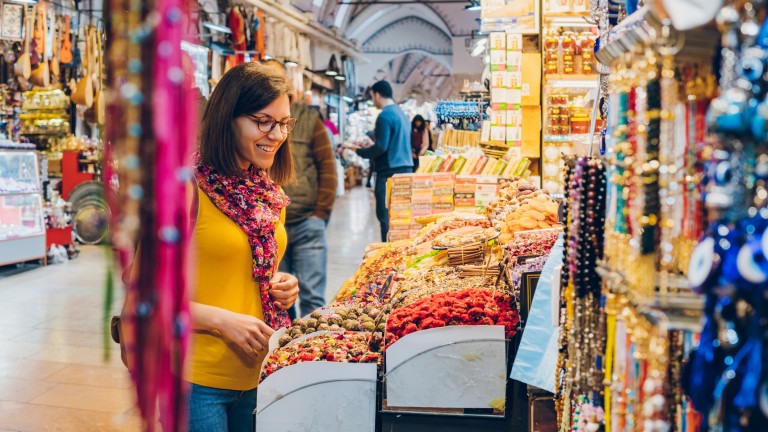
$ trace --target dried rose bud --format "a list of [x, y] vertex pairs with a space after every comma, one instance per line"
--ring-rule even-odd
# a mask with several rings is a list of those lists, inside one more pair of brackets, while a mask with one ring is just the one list
[[283, 335], [279, 340], [279, 346], [282, 347], [286, 345], [292, 341], [293, 339], [292, 337], [288, 335]]

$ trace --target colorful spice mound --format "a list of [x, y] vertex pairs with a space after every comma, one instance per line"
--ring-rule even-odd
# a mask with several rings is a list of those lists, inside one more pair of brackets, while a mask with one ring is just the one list
[[387, 323], [386, 341], [388, 346], [403, 336], [421, 330], [452, 325], [504, 325], [507, 339], [516, 334], [519, 323], [519, 315], [511, 297], [486, 290], [468, 289], [460, 291], [443, 293], [419, 300], [409, 306], [393, 311]]
[[261, 381], [278, 370], [287, 366], [303, 362], [318, 361], [344, 362], [351, 363], [377, 363], [381, 358], [380, 350], [382, 346], [383, 338], [380, 333], [374, 334], [351, 332], [329, 333], [312, 337], [300, 342], [295, 342], [283, 347], [275, 349], [267, 359], [260, 378]]
[[293, 340], [318, 331], [360, 331], [370, 333], [379, 332], [383, 334], [385, 330], [386, 320], [391, 309], [391, 305], [386, 305], [376, 302], [376, 303], [348, 305], [347, 307], [341, 307], [325, 315], [320, 311], [314, 311], [308, 319], [295, 319], [286, 333], [278, 342], [281, 347], [286, 345]]

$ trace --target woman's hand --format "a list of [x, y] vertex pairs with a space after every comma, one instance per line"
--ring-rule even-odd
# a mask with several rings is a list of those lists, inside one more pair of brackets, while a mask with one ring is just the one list
[[277, 272], [271, 280], [270, 296], [280, 310], [286, 310], [293, 306], [298, 297], [299, 292], [298, 281], [296, 277], [287, 273]]
[[221, 318], [218, 327], [222, 337], [238, 346], [249, 356], [254, 358], [258, 358], [258, 352], [267, 349], [270, 337], [275, 331], [262, 321], [252, 316], [223, 310], [225, 312]]

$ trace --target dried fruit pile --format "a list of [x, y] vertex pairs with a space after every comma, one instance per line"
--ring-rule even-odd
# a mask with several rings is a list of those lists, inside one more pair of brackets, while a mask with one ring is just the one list
[[345, 332], [343, 333], [327, 333], [319, 335], [275, 349], [266, 361], [260, 377], [261, 381], [278, 370], [290, 365], [304, 362], [317, 361], [324, 361], [354, 363], [375, 363], [381, 361], [381, 351], [383, 340], [381, 335], [353, 332]]
[[393, 311], [387, 323], [386, 334], [387, 347], [405, 335], [421, 330], [454, 325], [504, 325], [507, 338], [514, 336], [518, 330], [519, 316], [513, 299], [509, 296], [486, 290], [468, 289], [456, 292], [442, 293], [419, 300], [409, 306]]
[[521, 231], [541, 229], [547, 229], [561, 226], [558, 222], [558, 205], [552, 201], [547, 195], [541, 194], [535, 196], [523, 203], [512, 213], [506, 217], [506, 223], [502, 231], [502, 235], [499, 240], [505, 243], [511, 240], [514, 233]]
[[372, 304], [342, 307], [324, 315], [321, 311], [314, 311], [308, 319], [295, 319], [285, 335], [280, 338], [279, 345], [284, 346], [293, 340], [318, 331], [360, 331], [369, 333], [384, 332], [388, 315], [392, 305]]

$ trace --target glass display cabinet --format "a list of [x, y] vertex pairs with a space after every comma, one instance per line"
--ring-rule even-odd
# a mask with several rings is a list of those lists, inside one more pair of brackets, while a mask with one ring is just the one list
[[35, 259], [44, 259], [46, 254], [45, 245], [45, 230], [37, 151], [27, 151], [0, 150], [0, 265], [22, 262]]

